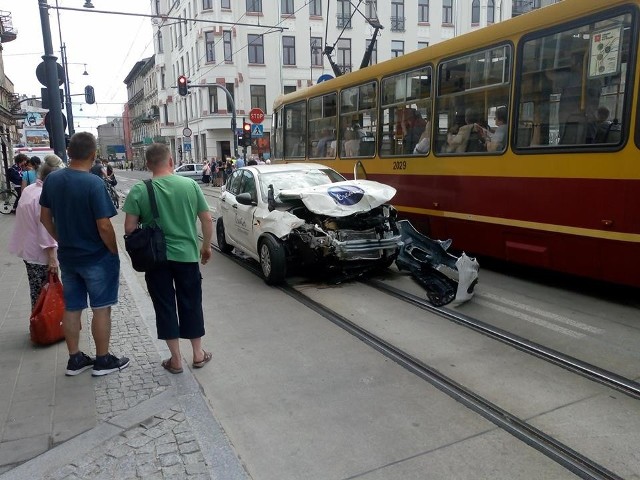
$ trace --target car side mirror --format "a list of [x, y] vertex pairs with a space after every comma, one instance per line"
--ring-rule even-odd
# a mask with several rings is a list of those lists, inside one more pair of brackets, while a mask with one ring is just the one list
[[354, 179], [357, 180], [361, 179], [365, 179], [367, 178], [367, 174], [364, 166], [361, 161], [358, 160], [354, 166], [354, 172], [353, 170]]
[[252, 205], [256, 205], [256, 202], [254, 201], [250, 192], [245, 192], [236, 196], [236, 198], [237, 202], [243, 205], [251, 206]]

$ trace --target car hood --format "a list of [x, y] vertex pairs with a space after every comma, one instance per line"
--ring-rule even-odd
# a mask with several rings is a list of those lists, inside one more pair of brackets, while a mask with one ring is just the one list
[[342, 217], [368, 211], [390, 201], [396, 193], [396, 189], [392, 187], [378, 182], [366, 180], [353, 180], [327, 184], [311, 187], [281, 190], [276, 197], [281, 201], [300, 199], [311, 212], [324, 215]]

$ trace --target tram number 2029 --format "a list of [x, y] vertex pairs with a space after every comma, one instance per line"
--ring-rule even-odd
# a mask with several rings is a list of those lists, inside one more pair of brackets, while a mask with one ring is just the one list
[[407, 162], [405, 161], [394, 161], [393, 164], [393, 170], [405, 170], [407, 167]]

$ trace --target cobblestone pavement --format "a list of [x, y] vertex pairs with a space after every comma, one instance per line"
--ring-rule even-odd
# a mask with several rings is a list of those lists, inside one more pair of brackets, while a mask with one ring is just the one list
[[[92, 386], [95, 392], [95, 421], [85, 427], [87, 431], [69, 439], [57, 441], [53, 424], [48, 450], [30, 460], [0, 467], [0, 480], [45, 479], [59, 480], [144, 479], [217, 479], [232, 480], [249, 478], [237, 457], [224, 432], [216, 420], [194, 376], [187, 367], [182, 375], [170, 375], [160, 366], [161, 358], [169, 356], [166, 344], [155, 339], [155, 318], [150, 300], [140, 281], [141, 276], [133, 271], [125, 254], [121, 253], [122, 267], [119, 302], [112, 310], [112, 325], [111, 352], [118, 356], [124, 355], [130, 357], [130, 366], [123, 371], [92, 379], [88, 370], [79, 377], [64, 377], [60, 367], [56, 375], [66, 382], [64, 388], [76, 388], [82, 381], [86, 387], [77, 391], [85, 396]], [[95, 351], [90, 332], [90, 320], [84, 317], [80, 348], [91, 354]], [[24, 357], [47, 354], [57, 347], [66, 352], [62, 345], [35, 350], [26, 344]], [[69, 421], [73, 422], [73, 395], [65, 397]], [[9, 265], [5, 246], [0, 241], [0, 264]], [[0, 228], [12, 228], [13, 217], [1, 216]], [[62, 401], [45, 387], [40, 387], [57, 406]], [[5, 292], [3, 297], [11, 304], [22, 296]], [[17, 291], [26, 286], [26, 279], [21, 277], [13, 288]], [[21, 360], [20, 369], [34, 368], [28, 362]], [[29, 408], [30, 399], [16, 399]], [[21, 441], [27, 443], [31, 441], [27, 431]], [[0, 447], [10, 449], [9, 444]]]

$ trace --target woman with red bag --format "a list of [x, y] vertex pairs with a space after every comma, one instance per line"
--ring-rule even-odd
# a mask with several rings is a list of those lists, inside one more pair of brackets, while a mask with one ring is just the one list
[[43, 164], [38, 170], [38, 177], [35, 183], [28, 185], [23, 191], [17, 207], [16, 216], [16, 222], [9, 243], [9, 252], [23, 259], [26, 266], [29, 281], [32, 310], [35, 305], [42, 286], [47, 280], [49, 272], [57, 273], [58, 266], [57, 253], [57, 243], [40, 222], [40, 207], [39, 202], [43, 182], [48, 174], [65, 166], [57, 155], [48, 155], [45, 159]]

